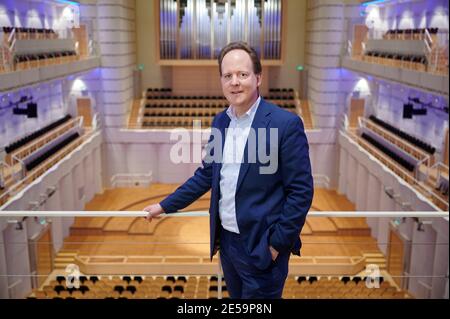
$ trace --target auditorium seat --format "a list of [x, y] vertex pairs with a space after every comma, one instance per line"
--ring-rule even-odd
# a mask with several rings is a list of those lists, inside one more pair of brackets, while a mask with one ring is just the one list
[[[192, 120], [198, 118], [202, 120], [202, 126], [207, 127], [211, 125], [214, 116], [225, 109], [228, 105], [223, 96], [205, 95], [173, 95], [171, 90], [166, 90], [162, 88], [148, 88], [143, 101], [144, 109], [141, 127], [150, 128], [166, 128], [181, 127], [192, 128]], [[283, 108], [292, 112], [296, 112], [295, 99], [295, 91], [291, 88], [271, 88], [267, 97], [277, 103]], [[175, 117], [191, 117], [191, 119], [181, 119]], [[177, 118], [173, 120], [165, 119], [168, 117]], [[217, 102], [221, 100], [224, 102]]]
[[38, 166], [53, 155], [68, 145], [75, 140], [80, 137], [79, 133], [75, 132], [66, 138], [64, 140], [53, 146], [47, 151], [30, 162], [26, 164], [25, 165], [26, 170], [30, 171]]
[[408, 171], [413, 172], [415, 168], [415, 165], [411, 163], [407, 160], [399, 156], [391, 151], [385, 146], [370, 136], [365, 133], [362, 133], [361, 138], [362, 138], [367, 141], [376, 148], [382, 152], [393, 160], [399, 164]]
[[373, 115], [372, 114], [369, 118], [369, 119], [378, 125], [382, 127], [390, 132], [407, 141], [417, 147], [432, 155], [436, 152], [436, 148], [425, 142], [424, 142], [417, 138], [407, 133], [388, 123], [380, 119]]
[[40, 129], [21, 138], [13, 142], [6, 146], [5, 147], [5, 151], [8, 155], [9, 154], [23, 146], [35, 140], [65, 123], [71, 119], [71, 115], [67, 115], [62, 118]]

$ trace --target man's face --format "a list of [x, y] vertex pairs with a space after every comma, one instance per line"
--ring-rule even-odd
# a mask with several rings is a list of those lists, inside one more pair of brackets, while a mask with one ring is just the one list
[[253, 65], [249, 54], [245, 51], [237, 49], [229, 52], [223, 58], [221, 67], [222, 73], [221, 81], [223, 93], [230, 104], [237, 108], [241, 108], [245, 109], [251, 106], [256, 100], [258, 96], [258, 88], [261, 84], [261, 75], [255, 75], [253, 69]]

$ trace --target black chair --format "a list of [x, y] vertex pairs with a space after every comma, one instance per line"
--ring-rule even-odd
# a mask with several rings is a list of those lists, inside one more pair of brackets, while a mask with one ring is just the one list
[[84, 295], [85, 293], [86, 292], [90, 290], [88, 286], [84, 285], [80, 285], [79, 291], [81, 291]]
[[161, 291], [166, 291], [170, 293], [172, 293], [172, 287], [168, 285], [164, 285], [161, 289]]
[[113, 290], [116, 291], [118, 291], [121, 295], [124, 290], [124, 287], [120, 285], [116, 285]]
[[85, 276], [80, 276], [79, 279], [81, 283], [84, 283], [89, 279]]
[[175, 283], [176, 280], [174, 276], [168, 276], [166, 279], [166, 281], [171, 281], [169, 282]]
[[135, 293], [137, 289], [136, 288], [134, 285], [129, 285], [126, 287], [126, 291], [130, 291], [133, 295]]
[[184, 293], [184, 287], [180, 285], [176, 285], [173, 287], [173, 291], [181, 291], [179, 292]]
[[54, 291], [58, 293], [58, 295], [61, 291], [65, 291], [66, 290], [64, 286], [62, 285], [57, 285], [54, 287]]
[[315, 276], [310, 276], [308, 280], [310, 283], [310, 284], [314, 284], [312, 283], [318, 281], [318, 278]]
[[96, 276], [90, 276], [90, 278], [89, 278], [91, 282], [92, 282], [95, 284], [98, 280], [99, 282], [99, 278]]
[[308, 279], [304, 276], [299, 276], [297, 280], [297, 281], [299, 284], [304, 281], [305, 281]]
[[181, 280], [182, 281], [187, 282], [187, 280], [185, 276], [178, 276], [177, 280]]
[[63, 276], [58, 276], [57, 275], [56, 280], [59, 284], [63, 284], [61, 283], [66, 281], [66, 278]]

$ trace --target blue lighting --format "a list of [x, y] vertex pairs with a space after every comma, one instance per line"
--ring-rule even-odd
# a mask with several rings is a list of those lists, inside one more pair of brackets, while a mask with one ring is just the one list
[[389, 1], [390, 0], [371, 0], [373, 1], [368, 1], [361, 4], [364, 6], [366, 6], [378, 4]]
[[79, 3], [75, 1], [65, 0], [57, 0], [57, 2], [64, 3], [66, 4], [79, 6]]

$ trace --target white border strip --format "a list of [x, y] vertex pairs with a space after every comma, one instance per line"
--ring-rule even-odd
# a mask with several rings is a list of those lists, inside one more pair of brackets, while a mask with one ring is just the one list
[[[147, 213], [144, 211], [0, 211], [0, 217], [146, 217]], [[308, 213], [308, 217], [394, 217], [428, 217], [433, 218], [440, 217], [449, 218], [449, 212], [425, 211], [396, 212], [368, 211], [312, 211]], [[162, 214], [161, 217], [189, 217], [209, 216], [209, 213], [205, 211], [194, 211], [192, 212], [184, 212], [168, 214]]]

